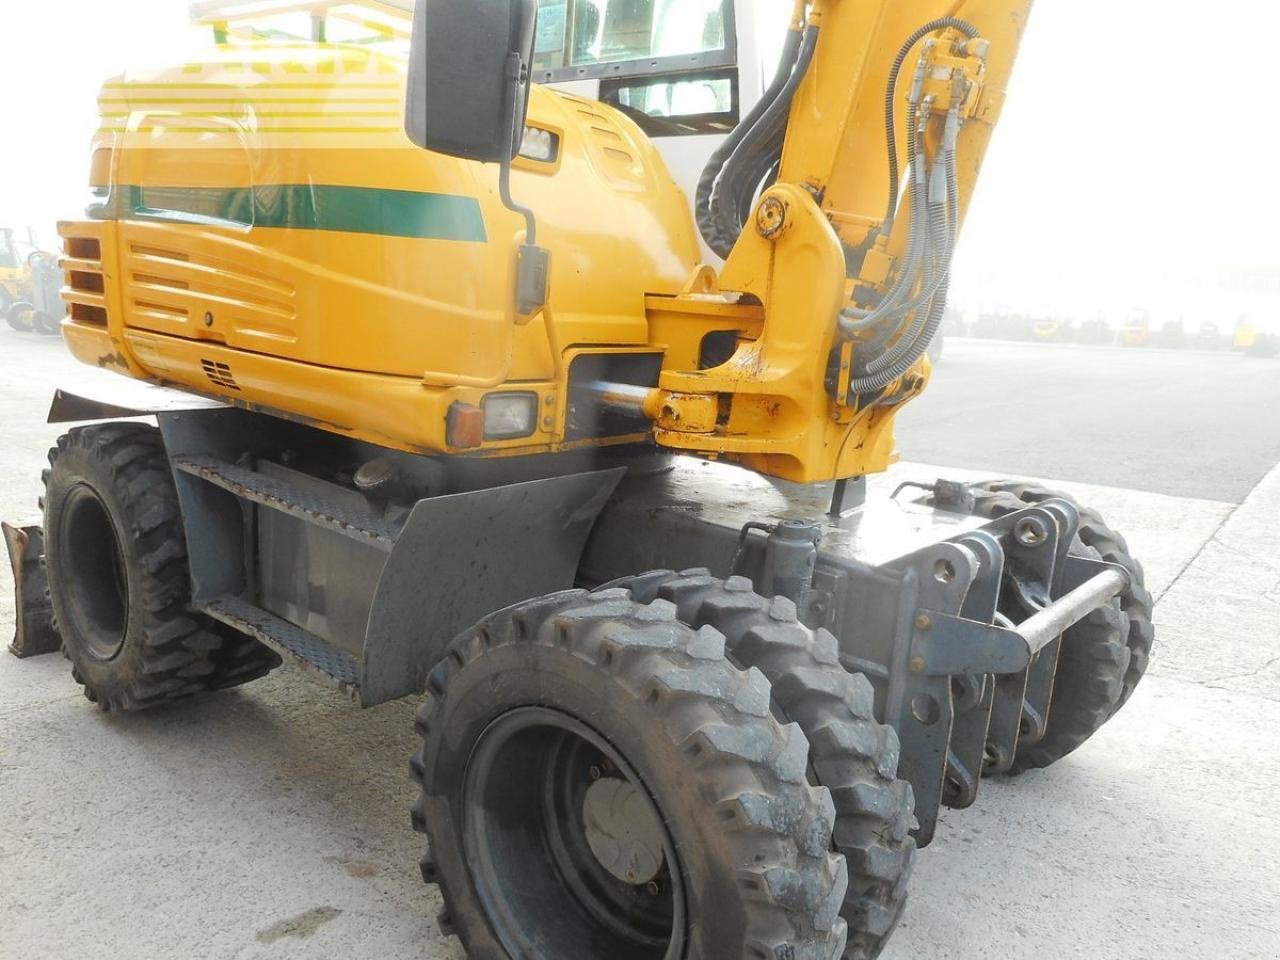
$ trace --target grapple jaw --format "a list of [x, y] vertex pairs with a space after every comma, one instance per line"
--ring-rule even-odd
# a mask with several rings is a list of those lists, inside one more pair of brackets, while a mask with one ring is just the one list
[[8, 649], [16, 657], [25, 658], [58, 651], [61, 643], [56, 627], [49, 595], [44, 558], [44, 537], [42, 527], [38, 521], [22, 523], [0, 522], [9, 555], [15, 586], [15, 636]]

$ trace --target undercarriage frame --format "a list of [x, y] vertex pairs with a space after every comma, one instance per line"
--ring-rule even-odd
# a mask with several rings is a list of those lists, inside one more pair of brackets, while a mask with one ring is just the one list
[[[596, 586], [653, 570], [707, 569], [718, 577], [748, 577], [761, 593], [791, 598], [806, 625], [828, 629], [838, 639], [844, 667], [867, 676], [875, 689], [877, 719], [894, 727], [902, 744], [899, 776], [915, 789], [918, 844], [931, 840], [940, 808], [972, 805], [983, 773], [1008, 771], [1019, 748], [1045, 737], [1062, 632], [1121, 593], [1130, 583], [1124, 568], [1069, 553], [1080, 521], [1074, 505], [1055, 498], [991, 521], [969, 516], [966, 486], [942, 481], [928, 488], [935, 505], [897, 497], [850, 507], [846, 491], [772, 481], [735, 467], [689, 458], [617, 453], [573, 459], [456, 462], [395, 453], [259, 413], [167, 397], [162, 404], [153, 390], [147, 410], [60, 393], [50, 419], [149, 414], [157, 416], [178, 487], [192, 573], [192, 606], [315, 670], [367, 706], [419, 691], [452, 637], [494, 609], [561, 589]], [[45, 588], [41, 527], [30, 523], [4, 526], [18, 591], [18, 632], [11, 652], [24, 657], [58, 648]]]

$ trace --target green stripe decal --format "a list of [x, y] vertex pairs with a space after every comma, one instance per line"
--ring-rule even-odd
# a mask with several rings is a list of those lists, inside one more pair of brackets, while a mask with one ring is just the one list
[[90, 216], [96, 219], [145, 219], [242, 229], [253, 227], [329, 231], [463, 242], [486, 242], [487, 235], [479, 201], [475, 197], [385, 189], [326, 185], [261, 185], [250, 188], [149, 187], [117, 185], [111, 199], [90, 209]]

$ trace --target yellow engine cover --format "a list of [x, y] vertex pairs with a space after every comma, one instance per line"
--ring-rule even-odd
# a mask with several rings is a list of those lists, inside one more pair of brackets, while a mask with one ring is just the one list
[[539, 215], [539, 243], [552, 251], [550, 304], [533, 322], [513, 315], [514, 262], [525, 224], [499, 202], [496, 168], [425, 152], [410, 143], [402, 128], [406, 60], [362, 47], [266, 43], [218, 47], [206, 60], [127, 75], [106, 83], [100, 99], [102, 124], [95, 141], [93, 182], [100, 195], [86, 223], [63, 224], [68, 247], [72, 311], [66, 338], [82, 360], [199, 390], [405, 449], [446, 451], [443, 412], [456, 400], [476, 402], [486, 390], [513, 382], [540, 394], [548, 411], [534, 437], [486, 445], [498, 449], [557, 449], [563, 434], [562, 353], [575, 345], [643, 346], [649, 342], [645, 296], [678, 293], [698, 264], [699, 253], [688, 204], [650, 142], [629, 119], [597, 103], [535, 87], [527, 123], [557, 136], [560, 150], [553, 161], [516, 160], [512, 192]]

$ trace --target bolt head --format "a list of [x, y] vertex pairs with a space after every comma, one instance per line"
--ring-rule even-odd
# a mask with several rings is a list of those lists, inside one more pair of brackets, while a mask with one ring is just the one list
[[375, 458], [362, 465], [354, 474], [353, 481], [358, 489], [365, 492], [371, 492], [383, 487], [395, 480], [397, 475], [394, 465], [387, 458]]
[[785, 225], [787, 212], [785, 203], [775, 196], [765, 198], [757, 212], [757, 228], [762, 237], [772, 239], [780, 233]]
[[1027, 518], [1018, 525], [1015, 531], [1015, 535], [1020, 543], [1028, 547], [1038, 546], [1047, 540], [1048, 535], [1041, 522], [1033, 518]]
[[928, 614], [922, 613], [915, 618], [915, 626], [921, 630], [928, 630], [932, 625], [932, 619]]
[[923, 673], [927, 667], [927, 663], [924, 657], [917, 655], [910, 658], [908, 666], [911, 672], [917, 674]]

